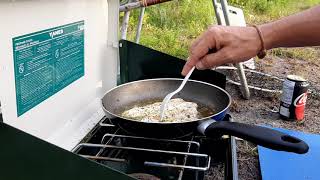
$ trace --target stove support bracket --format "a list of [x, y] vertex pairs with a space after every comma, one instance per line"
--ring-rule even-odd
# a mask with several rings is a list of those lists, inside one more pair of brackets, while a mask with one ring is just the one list
[[[250, 97], [250, 93], [247, 81], [242, 63], [236, 63], [238, 64], [233, 64], [235, 65], [237, 69], [237, 73], [240, 79], [241, 85], [241, 90], [242, 94], [245, 99], [249, 99]], [[229, 26], [231, 25], [230, 22], [229, 12], [227, 0], [220, 0], [221, 7], [222, 9], [225, 22], [226, 25]], [[217, 21], [220, 26], [222, 23], [222, 21], [220, 15], [218, 11], [218, 2], [217, 0], [213, 0], [213, 4], [216, 16]]]

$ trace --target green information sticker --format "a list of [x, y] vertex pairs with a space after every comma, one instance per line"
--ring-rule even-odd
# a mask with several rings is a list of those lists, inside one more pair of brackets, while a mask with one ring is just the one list
[[17, 112], [18, 116], [20, 116], [40, 103], [45, 100], [84, 75], [84, 21], [77, 22], [45, 30], [13, 38], [13, 47], [14, 65], [16, 90]]

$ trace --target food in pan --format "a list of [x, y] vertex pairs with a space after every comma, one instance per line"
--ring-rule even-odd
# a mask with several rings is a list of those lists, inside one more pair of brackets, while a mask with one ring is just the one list
[[207, 107], [201, 104], [198, 104], [194, 102], [189, 102], [184, 100], [180, 98], [174, 98], [176, 99], [171, 99], [167, 106], [164, 116], [164, 118], [160, 121], [160, 109], [162, 100], [149, 100], [145, 102], [135, 103], [135, 106], [129, 108], [121, 113], [121, 116], [127, 119], [132, 119], [144, 122], [186, 122], [191, 121], [202, 118], [208, 117], [214, 114], [214, 107]]
[[129, 119], [139, 120], [143, 122], [183, 122], [191, 121], [197, 119], [201, 117], [201, 115], [198, 111], [198, 107], [197, 103], [192, 102], [188, 102], [180, 98], [174, 98], [176, 99], [171, 99], [167, 106], [163, 119], [160, 121], [160, 107], [162, 102], [161, 101], [155, 102], [154, 103], [141, 106], [136, 106], [128, 110], [124, 111], [121, 115], [123, 117]]

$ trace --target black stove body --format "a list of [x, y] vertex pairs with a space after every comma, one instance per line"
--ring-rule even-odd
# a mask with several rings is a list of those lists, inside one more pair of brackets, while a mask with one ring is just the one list
[[[156, 179], [204, 179], [206, 173], [213, 170], [217, 165], [223, 165], [224, 169], [224, 179], [237, 179], [237, 169], [235, 145], [234, 138], [216, 138], [218, 139], [207, 138], [197, 133], [191, 135], [180, 139], [157, 139], [133, 136], [128, 134], [119, 128], [111, 124], [110, 120], [105, 118], [101, 122], [82, 143], [77, 146], [74, 150], [77, 154], [130, 175], [134, 177], [149, 179], [152, 177]], [[120, 77], [118, 81], [119, 84], [142, 79], [163, 78], [167, 77], [174, 78], [183, 78], [180, 73], [185, 61], [128, 41], [122, 40], [120, 43]], [[199, 71], [196, 70], [190, 78], [210, 83], [225, 88], [226, 82], [226, 77], [222, 74], [211, 70]], [[232, 119], [227, 115], [224, 120], [229, 121]]]

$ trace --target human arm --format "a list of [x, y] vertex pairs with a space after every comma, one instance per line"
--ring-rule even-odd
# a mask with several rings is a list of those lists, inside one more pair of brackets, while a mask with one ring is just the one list
[[[228, 63], [235, 63], [247, 60], [257, 55], [262, 48], [262, 44], [257, 31], [254, 27], [244, 27], [222, 26], [212, 26], [192, 43], [189, 52], [189, 58], [182, 71], [182, 75], [186, 75], [193, 66], [196, 66], [199, 70], [206, 69]], [[315, 7], [281, 19], [276, 21], [258, 26], [259, 29], [264, 40], [264, 48], [269, 49], [280, 47], [290, 47], [313, 46], [320, 45], [320, 6]], [[215, 53], [208, 54], [210, 49], [215, 49]]]

